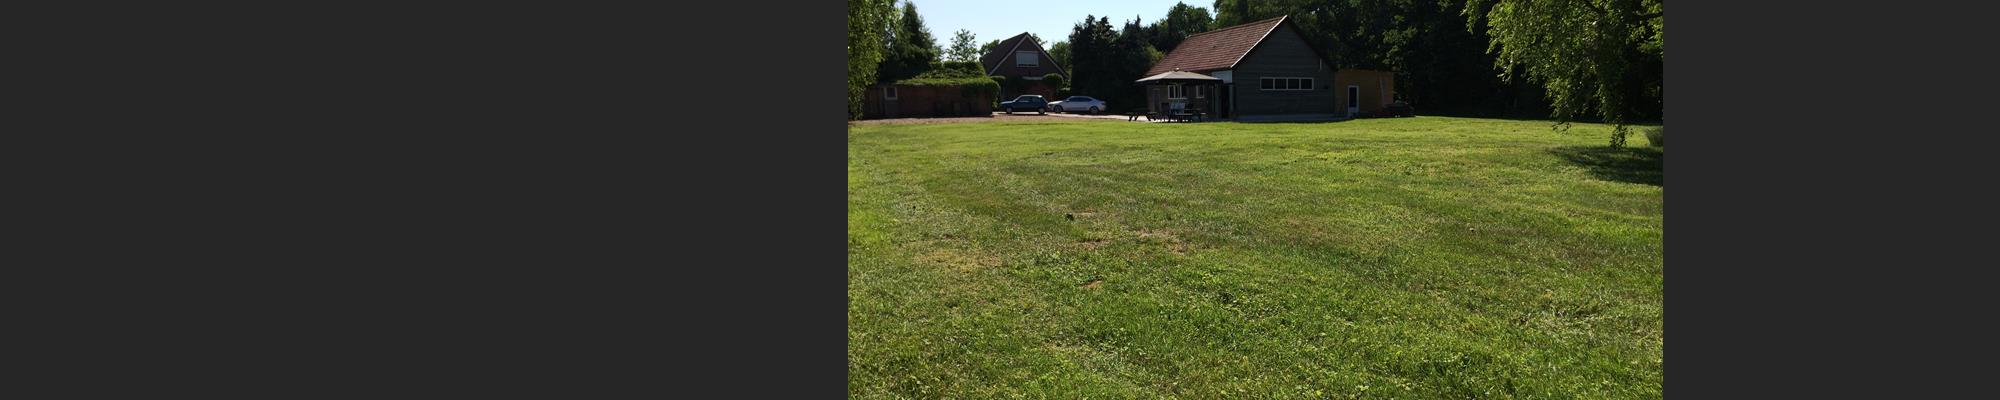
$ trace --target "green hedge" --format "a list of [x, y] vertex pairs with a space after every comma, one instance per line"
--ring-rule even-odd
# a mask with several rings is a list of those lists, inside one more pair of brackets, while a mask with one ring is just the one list
[[927, 75], [941, 75], [961, 77], [975, 77], [984, 76], [984, 70], [979, 63], [971, 61], [956, 61], [952, 62], [931, 62], [931, 68], [924, 74], [918, 76]]
[[967, 97], [994, 97], [999, 93], [1000, 85], [990, 78], [982, 77], [959, 78], [929, 77], [918, 77], [895, 82], [899, 85], [938, 87], [956, 87], [961, 88], [961, 94]]

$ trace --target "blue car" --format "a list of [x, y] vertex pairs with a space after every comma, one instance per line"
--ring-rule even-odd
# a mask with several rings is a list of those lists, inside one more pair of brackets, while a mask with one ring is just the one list
[[1049, 102], [1040, 95], [1022, 95], [1013, 100], [1000, 103], [1000, 107], [1008, 114], [1012, 114], [1017, 110], [1030, 110], [1034, 111], [1038, 114], [1044, 114]]

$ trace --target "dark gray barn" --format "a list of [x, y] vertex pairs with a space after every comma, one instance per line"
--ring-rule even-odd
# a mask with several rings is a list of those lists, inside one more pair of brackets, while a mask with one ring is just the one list
[[1379, 71], [1353, 70], [1336, 71], [1333, 63], [1318, 50], [1310, 46], [1284, 16], [1220, 29], [1190, 36], [1146, 72], [1149, 77], [1179, 71], [1211, 76], [1220, 80], [1210, 84], [1186, 79], [1186, 83], [1160, 84], [1157, 80], [1144, 82], [1150, 111], [1156, 113], [1178, 109], [1200, 109], [1210, 115], [1239, 120], [1308, 119], [1341, 119], [1378, 111], [1393, 98], [1393, 74]]

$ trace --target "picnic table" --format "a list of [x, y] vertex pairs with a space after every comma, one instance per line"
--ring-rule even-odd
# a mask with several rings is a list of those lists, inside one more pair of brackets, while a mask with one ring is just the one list
[[1152, 115], [1146, 112], [1142, 111], [1129, 111], [1124, 113], [1128, 118], [1128, 121], [1137, 121], [1139, 117], [1143, 116], [1150, 120], [1152, 119]]
[[1198, 122], [1203, 120], [1204, 114], [1202, 111], [1178, 111], [1170, 114], [1168, 116], [1169, 121], [1179, 121], [1183, 122], [1190, 121], [1196, 121]]

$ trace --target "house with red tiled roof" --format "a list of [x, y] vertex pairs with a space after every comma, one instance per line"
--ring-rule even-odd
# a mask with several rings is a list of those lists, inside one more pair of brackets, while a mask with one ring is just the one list
[[1378, 112], [1394, 99], [1394, 74], [1390, 72], [1335, 68], [1335, 64], [1319, 49], [1313, 47], [1284, 16], [1190, 35], [1146, 72], [1147, 77], [1136, 82], [1146, 87], [1149, 111], [1156, 113], [1203, 111], [1206, 115], [1241, 120], [1308, 119], [1342, 119]]
[[1057, 87], [1040, 82], [1048, 74], [1059, 74], [1065, 79], [1069, 78], [1067, 72], [1056, 63], [1053, 57], [1026, 31], [1004, 40], [982, 57], [980, 61], [988, 76], [1004, 76], [1011, 80], [1030, 82], [1016, 87], [1002, 87], [1001, 99], [1010, 99], [1022, 94], [1038, 94], [1053, 100]]

